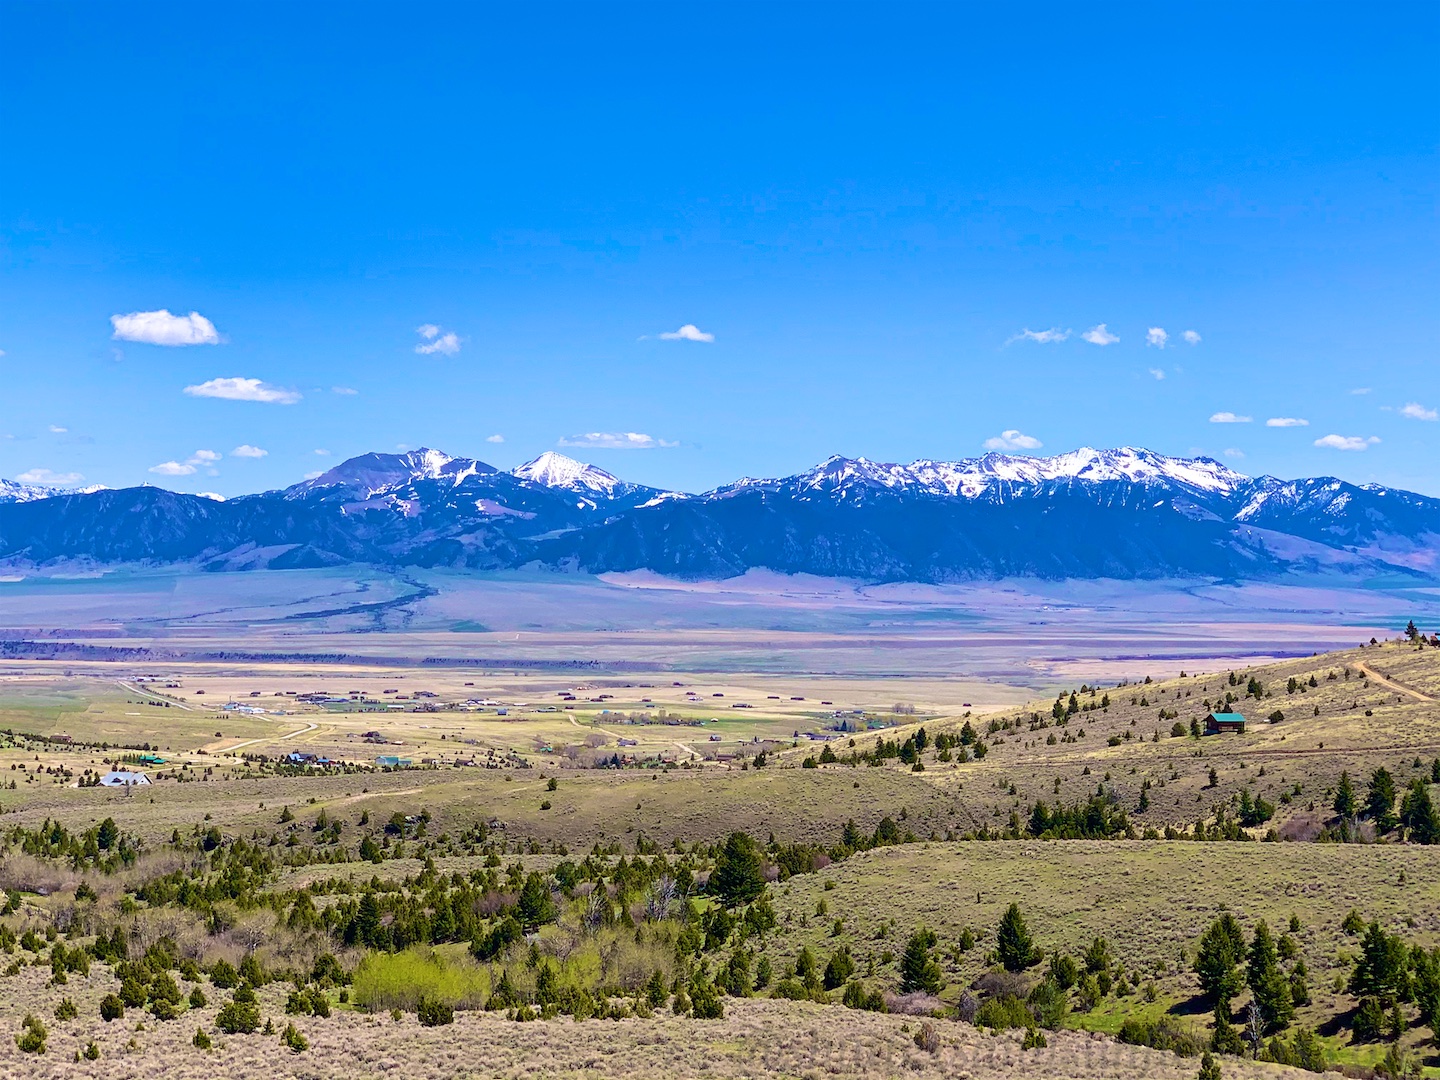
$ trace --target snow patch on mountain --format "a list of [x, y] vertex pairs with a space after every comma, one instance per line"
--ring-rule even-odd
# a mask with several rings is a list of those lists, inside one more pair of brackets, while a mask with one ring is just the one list
[[846, 492], [880, 489], [948, 497], [978, 498], [1004, 485], [1032, 485], [1052, 481], [1172, 483], [1194, 491], [1229, 495], [1248, 482], [1247, 477], [1210, 458], [1183, 459], [1131, 447], [1101, 450], [1086, 447], [1050, 458], [996, 453], [954, 461], [917, 460], [907, 465], [879, 463], [863, 458], [833, 456], [807, 472], [776, 480], [743, 479], [714, 492], [721, 496], [756, 486], [779, 490]]
[[601, 469], [552, 451], [546, 451], [531, 461], [512, 470], [513, 475], [521, 479], [547, 487], [575, 491], [588, 491], [610, 495], [623, 484], [618, 478]]
[[0, 479], [0, 503], [16, 503], [29, 502], [66, 495], [88, 494], [108, 489], [103, 485], [92, 485], [81, 488], [72, 488], [22, 483]]

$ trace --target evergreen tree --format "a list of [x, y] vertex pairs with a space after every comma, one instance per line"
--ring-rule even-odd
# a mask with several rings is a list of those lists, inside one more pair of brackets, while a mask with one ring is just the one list
[[1014, 972], [1022, 971], [1039, 963], [1042, 957], [1031, 936], [1017, 905], [1013, 902], [1002, 917], [997, 934], [997, 951], [1001, 962], [1007, 971]]
[[373, 947], [380, 935], [380, 911], [378, 902], [373, 892], [368, 891], [361, 897], [355, 924], [355, 941]]
[[1199, 1071], [1197, 1075], [1197, 1080], [1222, 1080], [1222, 1075], [1220, 1067], [1208, 1049], [1202, 1053]]
[[544, 877], [537, 872], [531, 872], [526, 879], [517, 904], [517, 913], [520, 921], [526, 930], [532, 931], [545, 924], [556, 920], [557, 912], [549, 887]]
[[1203, 934], [1197, 952], [1194, 968], [1205, 994], [1226, 1007], [1242, 985], [1238, 965], [1245, 951], [1242, 931], [1234, 916], [1226, 912], [1214, 921]]
[[1410, 951], [1398, 935], [1389, 935], [1377, 921], [1372, 921], [1366, 930], [1361, 946], [1361, 955], [1357, 961], [1349, 982], [1349, 992], [1358, 996], [1374, 995], [1389, 1000], [1409, 1000], [1411, 988], [1409, 977]]
[[1343, 771], [1340, 779], [1333, 804], [1333, 808], [1337, 815], [1343, 818], [1349, 818], [1354, 817], [1357, 811], [1357, 800], [1354, 788], [1347, 771]]
[[1375, 770], [1369, 783], [1366, 801], [1366, 811], [1375, 823], [1377, 830], [1382, 834], [1395, 828], [1398, 822], [1394, 812], [1396, 790], [1392, 775], [1382, 767]]
[[909, 938], [901, 963], [901, 993], [920, 991], [931, 994], [938, 994], [944, 984], [943, 976], [938, 963], [932, 956], [930, 951], [938, 941], [935, 933], [920, 925]]
[[1400, 819], [1407, 831], [1408, 838], [1413, 842], [1426, 845], [1440, 842], [1440, 820], [1426, 784], [1423, 779], [1418, 778], [1412, 781], [1402, 804]]
[[1265, 1024], [1270, 1029], [1284, 1029], [1293, 1018], [1294, 1011], [1289, 982], [1279, 968], [1275, 943], [1266, 923], [1262, 920], [1256, 927], [1249, 952], [1247, 967], [1247, 981]]
[[1238, 1055], [1244, 1052], [1244, 1042], [1239, 1032], [1230, 1020], [1228, 1003], [1220, 1002], [1216, 1004], [1210, 1049], [1218, 1053]]
[[717, 856], [714, 870], [710, 878], [709, 889], [718, 896], [725, 905], [734, 906], [755, 900], [763, 891], [765, 883], [761, 853], [754, 839], [744, 832], [735, 832], [730, 835]]
[[826, 990], [832, 990], [844, 985], [854, 973], [855, 966], [848, 947], [842, 945], [830, 958], [824, 971], [823, 984]]

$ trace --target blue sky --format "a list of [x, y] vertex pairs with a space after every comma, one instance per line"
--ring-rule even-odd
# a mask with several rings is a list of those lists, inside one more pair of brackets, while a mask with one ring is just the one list
[[1440, 229], [1436, 222], [1440, 8], [1433, 4], [775, 5], [574, 6], [2, 3], [0, 26], [0, 475], [236, 493], [289, 484], [349, 454], [428, 445], [509, 467], [555, 447], [634, 480], [697, 491], [740, 476], [793, 473], [833, 453], [892, 460], [973, 456], [992, 443], [1042, 453], [1121, 444], [1220, 457], [1244, 472], [1372, 480], [1440, 495]]

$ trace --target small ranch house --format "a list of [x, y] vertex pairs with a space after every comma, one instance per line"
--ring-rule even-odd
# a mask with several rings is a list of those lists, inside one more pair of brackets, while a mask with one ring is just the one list
[[1205, 735], [1211, 735], [1231, 732], [1239, 734], [1245, 734], [1246, 718], [1240, 713], [1223, 712], [1219, 713], [1213, 712], [1206, 716], [1205, 723]]

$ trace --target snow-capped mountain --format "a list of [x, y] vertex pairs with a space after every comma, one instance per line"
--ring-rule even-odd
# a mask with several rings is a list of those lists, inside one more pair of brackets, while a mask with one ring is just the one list
[[1082, 449], [1052, 457], [993, 454], [951, 462], [923, 459], [904, 466], [836, 456], [791, 477], [743, 480], [694, 496], [625, 482], [594, 466], [551, 452], [509, 471], [434, 450], [362, 455], [288, 489], [220, 501], [146, 487], [81, 495], [0, 485], [0, 562], [39, 564], [68, 559], [188, 563], [212, 569], [316, 566], [351, 562], [488, 569], [540, 565], [596, 572], [643, 569], [694, 577], [724, 577], [757, 567], [879, 581], [938, 581], [1014, 575], [1090, 578], [1198, 577], [1249, 580], [1304, 575], [1433, 582], [1440, 577], [1440, 499], [1329, 478], [1298, 479], [1248, 478], [1209, 458], [1183, 459], [1128, 447], [1110, 450]]
[[953, 461], [918, 460], [907, 465], [876, 463], [862, 457], [853, 459], [833, 456], [812, 469], [793, 476], [769, 480], [746, 479], [717, 490], [716, 495], [759, 489], [800, 493], [825, 492], [849, 497], [871, 490], [920, 493], [932, 496], [978, 498], [1010, 486], [1033, 486], [1047, 481], [1124, 482], [1135, 484], [1170, 484], [1199, 492], [1229, 494], [1248, 482], [1248, 478], [1209, 458], [1185, 459], [1165, 456], [1143, 449], [1128, 447], [1110, 450], [1082, 449], [1049, 458], [990, 453], [980, 457]]
[[511, 472], [517, 477], [546, 487], [600, 494], [609, 496], [623, 483], [608, 472], [552, 451], [546, 451], [531, 461], [515, 468]]
[[434, 449], [422, 448], [417, 450], [399, 454], [372, 453], [349, 459], [320, 475], [287, 488], [284, 493], [289, 498], [302, 498], [320, 492], [354, 499], [363, 500], [405, 484], [424, 479], [447, 479], [454, 485], [473, 475], [495, 473], [494, 467], [472, 459], [455, 458]]
[[56, 497], [62, 495], [98, 492], [106, 489], [101, 485], [94, 485], [81, 488], [70, 488], [45, 485], [23, 483], [0, 479], [0, 503], [13, 503], [28, 502]]

